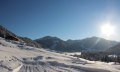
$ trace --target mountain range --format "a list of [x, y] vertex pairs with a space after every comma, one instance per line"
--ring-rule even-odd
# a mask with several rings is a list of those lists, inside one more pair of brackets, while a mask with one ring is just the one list
[[39, 48], [43, 48], [57, 51], [64, 52], [73, 52], [88, 51], [109, 51], [113, 52], [112, 51], [116, 52], [116, 51], [120, 53], [119, 50], [120, 52], [120, 46], [119, 42], [109, 40], [103, 39], [105, 38], [96, 37], [92, 37], [79, 40], [70, 40], [70, 39], [66, 41], [63, 40], [59, 38], [50, 36], [45, 36], [45, 37], [34, 40], [30, 39], [31, 38], [17, 36], [17, 35], [8, 30], [4, 27], [0, 25], [0, 37], [4, 37], [2, 38], [18, 41], [25, 42], [26, 44], [27, 45]]
[[72, 52], [87, 51], [104, 51], [110, 48], [111, 47], [115, 46], [118, 42], [107, 40], [106, 40], [102, 38], [96, 37], [92, 37], [79, 40], [69, 40], [65, 41], [61, 39], [56, 37], [47, 36], [39, 39], [33, 40], [35, 41], [42, 45], [42, 47], [58, 51], [63, 51]]

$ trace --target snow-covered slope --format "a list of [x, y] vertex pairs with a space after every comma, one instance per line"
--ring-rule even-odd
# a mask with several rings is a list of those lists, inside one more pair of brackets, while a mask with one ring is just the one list
[[100, 62], [89, 61], [81, 58], [77, 58], [67, 55], [54, 52], [49, 51], [47, 50], [34, 48], [29, 46], [24, 45], [22, 46], [18, 46], [22, 44], [20, 42], [8, 41], [1, 38], [0, 39], [0, 72], [120, 72], [120, 65], [114, 65], [106, 63]]

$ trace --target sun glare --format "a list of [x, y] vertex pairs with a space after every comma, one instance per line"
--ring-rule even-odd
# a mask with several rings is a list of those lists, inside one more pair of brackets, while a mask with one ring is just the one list
[[106, 36], [108, 37], [114, 34], [115, 28], [114, 26], [108, 23], [109, 24], [105, 24], [101, 26], [101, 33]]

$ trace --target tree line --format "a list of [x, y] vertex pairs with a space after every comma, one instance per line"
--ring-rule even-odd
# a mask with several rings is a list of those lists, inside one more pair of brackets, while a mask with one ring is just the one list
[[76, 54], [72, 56], [78, 57], [79, 59], [79, 57], [82, 58], [92, 61], [96, 61], [109, 62], [116, 62], [120, 63], [120, 55], [116, 54], [114, 54], [107, 52], [82, 52], [81, 55], [76, 55]]

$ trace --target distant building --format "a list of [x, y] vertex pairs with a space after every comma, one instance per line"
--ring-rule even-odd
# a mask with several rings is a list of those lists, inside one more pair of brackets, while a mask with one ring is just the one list
[[108, 57], [115, 58], [119, 57], [116, 55], [108, 55]]

